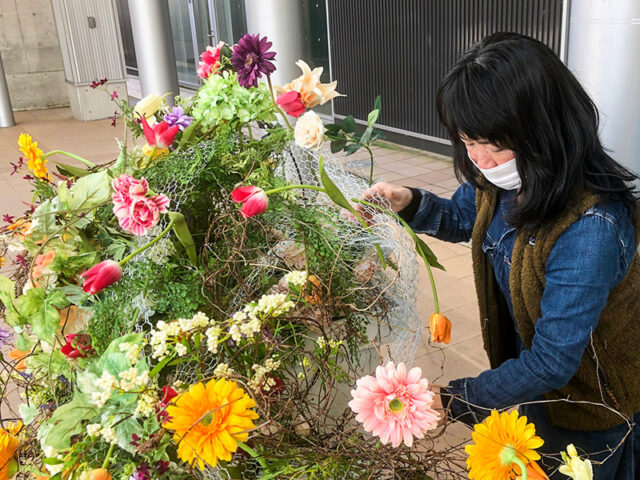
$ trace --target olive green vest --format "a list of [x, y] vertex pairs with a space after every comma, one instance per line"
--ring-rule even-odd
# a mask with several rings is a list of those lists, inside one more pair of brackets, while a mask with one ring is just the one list
[[[575, 375], [564, 388], [546, 393], [548, 415], [552, 424], [573, 430], [601, 430], [621, 424], [625, 419], [611, 410], [615, 410], [629, 417], [640, 410], [640, 257], [637, 252], [624, 278], [612, 291]], [[513, 250], [510, 277], [510, 288], [515, 319], [523, 344], [527, 349], [531, 347], [536, 322], [541, 315], [540, 304], [545, 287], [545, 264], [557, 240], [571, 224], [578, 220], [598, 199], [596, 195], [586, 194], [578, 206], [568, 209], [551, 226], [545, 227], [532, 234], [517, 232]], [[472, 255], [476, 288], [478, 296], [484, 346], [493, 369], [516, 355], [512, 322], [506, 303], [495, 279], [492, 267], [481, 247], [496, 209], [497, 190], [489, 185], [483, 190], [477, 189], [476, 200], [477, 217], [472, 236]], [[640, 240], [640, 202], [635, 219], [636, 233], [636, 251]]]

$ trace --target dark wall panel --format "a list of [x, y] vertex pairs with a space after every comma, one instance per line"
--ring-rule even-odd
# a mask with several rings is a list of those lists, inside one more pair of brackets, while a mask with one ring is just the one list
[[378, 123], [407, 131], [439, 138], [446, 138], [445, 132], [438, 122], [435, 106], [435, 96], [439, 82], [461, 54], [472, 44], [488, 34], [498, 31], [513, 31], [532, 36], [544, 42], [559, 54], [563, 0], [328, 0], [331, 58], [334, 79], [338, 80], [338, 90], [348, 96], [334, 99], [336, 115], [352, 115], [365, 120], [377, 94], [382, 94], [382, 113]]

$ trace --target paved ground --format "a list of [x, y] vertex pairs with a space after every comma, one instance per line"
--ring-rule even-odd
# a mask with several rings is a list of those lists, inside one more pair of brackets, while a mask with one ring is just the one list
[[[475, 375], [489, 366], [482, 349], [477, 304], [473, 283], [470, 250], [466, 245], [445, 243], [429, 237], [424, 237], [447, 271], [434, 270], [440, 301], [440, 309], [453, 323], [451, 344], [442, 348], [436, 348], [424, 342], [418, 347], [414, 364], [421, 367], [426, 376], [437, 383], [446, 384], [449, 379]], [[19, 215], [25, 208], [23, 202], [31, 199], [27, 183], [18, 175], [9, 175], [12, 169], [9, 162], [16, 162], [19, 156], [17, 140], [20, 133], [25, 132], [31, 134], [44, 152], [57, 149], [70, 151], [98, 163], [113, 159], [118, 154], [115, 138], [123, 135], [122, 126], [110, 127], [110, 120], [83, 122], [73, 119], [69, 108], [16, 113], [17, 127], [0, 129], [0, 214]], [[374, 149], [376, 166], [375, 176], [398, 184], [425, 188], [441, 196], [450, 197], [458, 185], [454, 175], [450, 159], [392, 145], [386, 145]], [[426, 273], [423, 267], [420, 271], [419, 308], [424, 320], [425, 340], [428, 334], [426, 321], [433, 308], [432, 297]], [[454, 444], [469, 437], [464, 427], [453, 425], [444, 441]], [[357, 152], [351, 159], [356, 160], [365, 158], [364, 153]]]

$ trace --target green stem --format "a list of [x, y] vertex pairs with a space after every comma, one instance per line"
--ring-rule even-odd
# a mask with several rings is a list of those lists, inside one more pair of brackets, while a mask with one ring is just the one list
[[431, 285], [433, 294], [434, 304], [435, 310], [435, 314], [439, 314], [439, 304], [436, 287], [432, 272], [432, 268], [428, 262], [425, 262]]
[[43, 155], [42, 158], [46, 158], [54, 154], [58, 154], [67, 156], [68, 157], [73, 158], [80, 161], [90, 168], [94, 168], [95, 164], [81, 157], [71, 153], [65, 151], [57, 150], [53, 150]]
[[112, 443], [110, 446], [106, 456], [102, 464], [102, 467], [100, 468], [107, 469], [109, 462], [111, 456], [115, 447], [115, 444]]
[[136, 250], [119, 262], [120, 266], [124, 266], [130, 260], [143, 251], [149, 248], [157, 242], [168, 233], [173, 226], [175, 221], [176, 220], [172, 219], [164, 230], [155, 238], [151, 241], [145, 245], [141, 247]]
[[293, 132], [293, 128], [288, 120], [287, 116], [286, 115], [279, 107], [276, 102], [275, 97], [273, 91], [270, 75], [267, 75], [268, 86], [270, 91], [270, 93], [274, 108], [278, 111], [284, 120], [288, 128]]
[[258, 461], [258, 462], [267, 474], [269, 474], [269, 470], [267, 465], [264, 459], [258, 455], [258, 453], [253, 449], [246, 444], [242, 442], [238, 442], [238, 446], [247, 453], [254, 459]]
[[369, 183], [369, 187], [371, 187], [373, 183], [374, 165], [374, 159], [372, 150], [368, 146], [364, 146], [368, 152], [370, 156], [370, 172]]
[[288, 185], [269, 190], [264, 193], [268, 195], [294, 189], [310, 189], [325, 193], [327, 191], [322, 187], [311, 185], [306, 185], [303, 184], [299, 185]]
[[527, 480], [527, 472], [526, 467], [522, 461], [518, 458], [515, 455], [512, 461], [512, 462], [518, 465], [521, 469], [522, 474], [521, 475], [521, 479], [523, 480]]

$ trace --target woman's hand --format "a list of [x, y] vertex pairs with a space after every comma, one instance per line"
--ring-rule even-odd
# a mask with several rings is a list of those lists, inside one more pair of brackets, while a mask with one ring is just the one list
[[[412, 199], [412, 193], [410, 189], [406, 187], [400, 186], [385, 182], [381, 182], [372, 186], [362, 194], [360, 200], [383, 206], [390, 204], [392, 212], [399, 212], [410, 204]], [[370, 216], [368, 213], [371, 209], [362, 204], [358, 204], [355, 209], [369, 222]], [[386, 201], [389, 204], [385, 205]]]
[[440, 419], [438, 422], [438, 426], [444, 425], [447, 421], [447, 416], [448, 418], [447, 412], [442, 403], [442, 399], [440, 393], [441, 386], [432, 384], [429, 386], [429, 390], [433, 392], [435, 395], [433, 399], [433, 403], [432, 408], [440, 413]]

